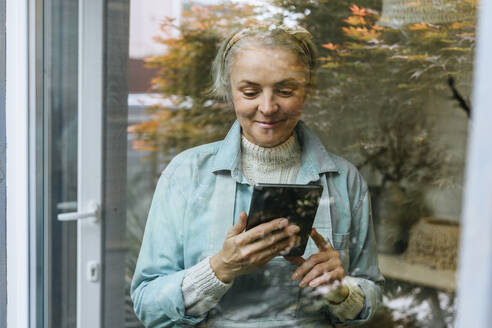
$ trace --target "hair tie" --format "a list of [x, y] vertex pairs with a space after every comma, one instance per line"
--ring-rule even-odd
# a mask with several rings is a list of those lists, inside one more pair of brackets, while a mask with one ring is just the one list
[[225, 67], [225, 63], [231, 49], [236, 43], [244, 37], [244, 35], [248, 33], [251, 29], [249, 28], [245, 28], [232, 35], [227, 43], [225, 48], [224, 50], [224, 54], [222, 59], [222, 63], [223, 67]]

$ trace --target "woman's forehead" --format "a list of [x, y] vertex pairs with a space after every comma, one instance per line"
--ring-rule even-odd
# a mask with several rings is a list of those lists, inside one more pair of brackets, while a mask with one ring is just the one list
[[254, 47], [242, 49], [236, 53], [234, 60], [231, 65], [230, 69], [231, 79], [237, 82], [243, 80], [253, 81], [259, 78], [267, 78], [269, 77], [282, 80], [293, 79], [305, 79], [305, 75], [308, 70], [294, 51], [278, 48]]
[[298, 54], [293, 50], [276, 47], [276, 48], [257, 45], [238, 49], [234, 56], [233, 62], [241, 61], [246, 62], [253, 62], [257, 59], [264, 59], [266, 57], [280, 63], [283, 62], [299, 62], [301, 61]]

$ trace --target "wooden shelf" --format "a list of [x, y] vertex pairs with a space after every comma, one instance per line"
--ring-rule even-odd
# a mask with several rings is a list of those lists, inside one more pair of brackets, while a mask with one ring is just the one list
[[385, 277], [412, 283], [449, 291], [455, 291], [456, 287], [456, 272], [451, 270], [437, 270], [420, 264], [416, 264], [403, 260], [400, 255], [395, 255], [379, 254], [378, 256], [380, 269]]

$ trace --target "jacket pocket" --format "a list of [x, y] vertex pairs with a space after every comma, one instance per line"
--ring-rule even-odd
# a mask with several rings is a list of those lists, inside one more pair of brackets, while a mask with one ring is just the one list
[[350, 237], [350, 233], [333, 233], [333, 248], [338, 252], [345, 272], [348, 272], [350, 262], [349, 247]]

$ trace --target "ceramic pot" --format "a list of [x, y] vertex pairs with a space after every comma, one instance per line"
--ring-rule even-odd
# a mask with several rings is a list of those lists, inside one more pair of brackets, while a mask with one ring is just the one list
[[405, 251], [408, 244], [408, 226], [406, 218], [406, 213], [408, 208], [409, 198], [400, 186], [396, 182], [388, 185], [378, 193], [375, 197], [373, 212], [375, 225], [378, 251], [382, 253], [391, 254], [399, 254]]

